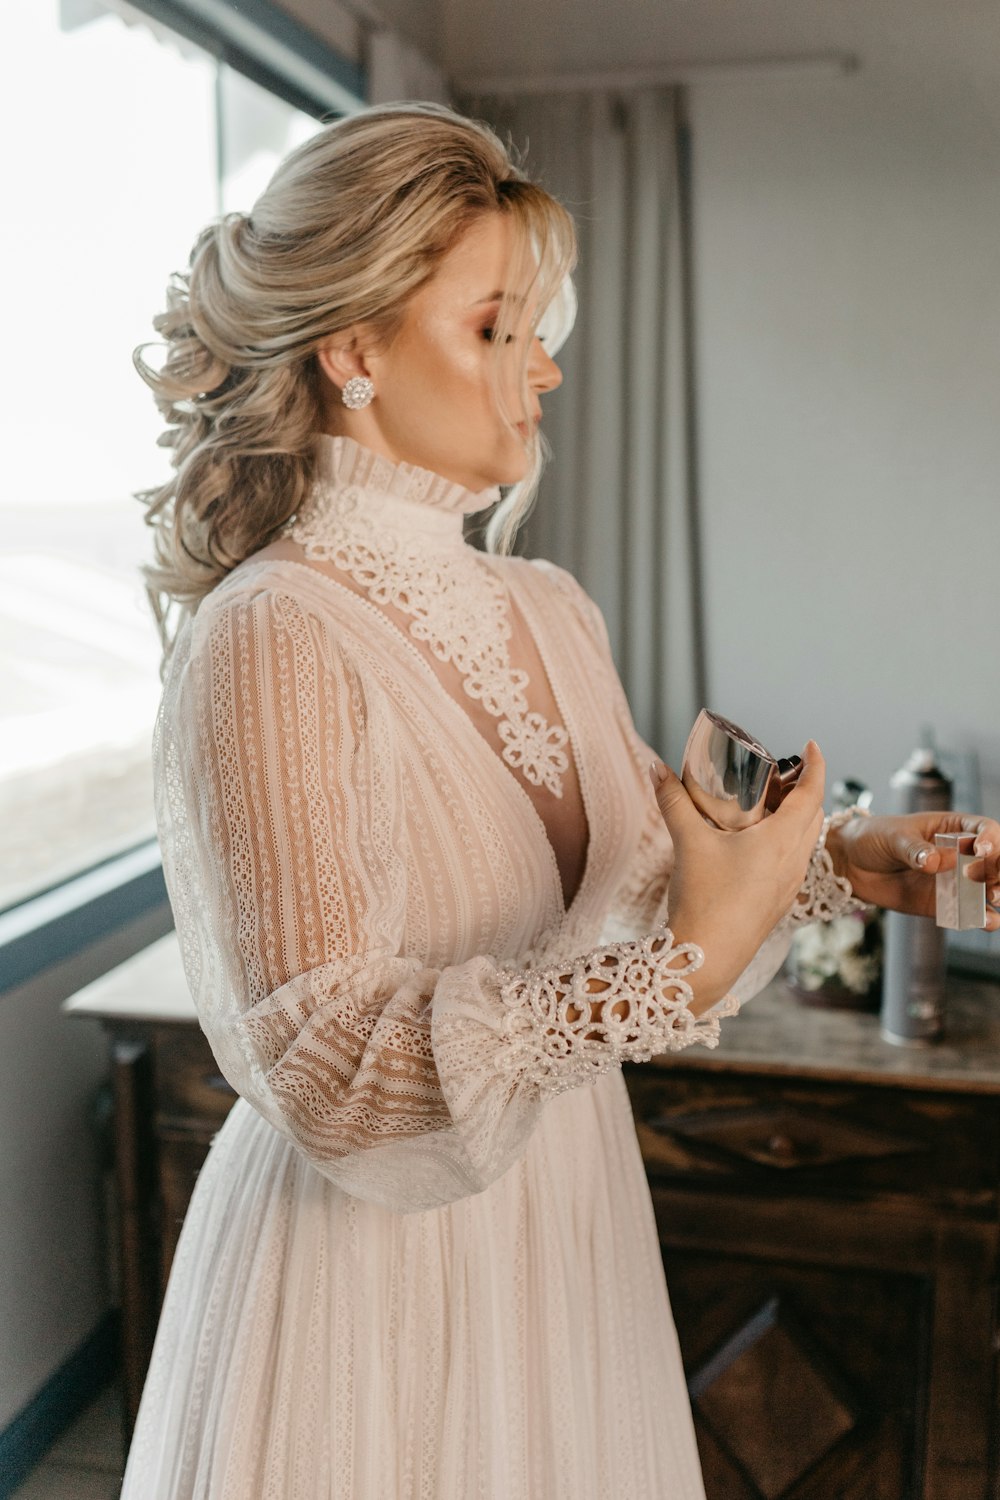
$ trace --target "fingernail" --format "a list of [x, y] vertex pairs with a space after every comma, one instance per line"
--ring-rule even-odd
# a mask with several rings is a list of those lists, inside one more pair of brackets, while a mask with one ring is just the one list
[[1000, 903], [1000, 887], [996, 887], [992, 891], [989, 899], [992, 904], [996, 904]]
[[917, 852], [914, 858], [914, 862], [918, 867], [923, 868], [926, 864], [929, 858], [931, 850], [924, 848]]
[[652, 761], [649, 766], [649, 776], [654, 789], [658, 789], [665, 779], [667, 774], [665, 765], [659, 761]]
[[982, 839], [978, 839], [974, 845], [974, 854], [981, 857], [987, 856], [993, 852], [993, 846], [991, 841]]

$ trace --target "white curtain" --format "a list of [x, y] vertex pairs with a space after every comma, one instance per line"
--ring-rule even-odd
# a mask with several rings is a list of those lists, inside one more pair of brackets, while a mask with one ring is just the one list
[[605, 612], [613, 647], [640, 732], [675, 765], [705, 693], [701, 620], [689, 301], [686, 272], [687, 215], [679, 91], [661, 88], [632, 91], [465, 99], [466, 111], [488, 121], [525, 153], [526, 167], [575, 214], [582, 254], [577, 280], [580, 308], [576, 329], [558, 357], [566, 378], [561, 390], [545, 399], [545, 429], [554, 452], [522, 550], [548, 557], [573, 571]]

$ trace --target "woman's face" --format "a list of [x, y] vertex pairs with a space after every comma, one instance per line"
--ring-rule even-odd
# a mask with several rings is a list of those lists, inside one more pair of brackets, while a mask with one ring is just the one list
[[[512, 251], [510, 220], [500, 213], [484, 213], [456, 242], [433, 277], [411, 299], [396, 337], [387, 349], [366, 351], [361, 340], [351, 356], [334, 352], [321, 357], [321, 365], [338, 388], [349, 374], [368, 374], [375, 386], [375, 401], [362, 411], [350, 411], [340, 404], [339, 388], [329, 390], [327, 429], [351, 437], [395, 462], [405, 462], [435, 472], [475, 492], [521, 479], [530, 471], [533, 433], [522, 419], [520, 380], [527, 341], [528, 421], [536, 426], [541, 417], [540, 395], [560, 385], [561, 371], [531, 332], [529, 308], [500, 360], [500, 401], [498, 405], [492, 333], [499, 309], [500, 292], [523, 290], [507, 286]], [[355, 358], [359, 368], [336, 366], [337, 358]]]

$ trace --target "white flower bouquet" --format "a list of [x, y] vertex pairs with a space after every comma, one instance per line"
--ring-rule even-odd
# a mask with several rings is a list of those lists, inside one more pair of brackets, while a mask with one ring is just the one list
[[786, 979], [798, 995], [808, 1003], [862, 1009], [875, 1008], [878, 1004], [882, 965], [882, 913], [876, 909], [842, 916], [828, 923], [815, 923], [801, 928], [796, 932], [786, 967]]

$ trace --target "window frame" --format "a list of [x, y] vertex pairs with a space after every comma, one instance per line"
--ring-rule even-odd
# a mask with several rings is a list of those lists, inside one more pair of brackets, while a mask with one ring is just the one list
[[353, 113], [364, 106], [367, 96], [367, 79], [365, 69], [340, 54], [267, 0], [240, 0], [238, 10], [224, 0], [129, 0], [130, 6], [173, 31], [301, 111], [320, 119]]
[[0, 996], [24, 984], [51, 967], [168, 902], [158, 842], [151, 838], [0, 912]]
[[[128, 0], [129, 8], [142, 13], [299, 110], [320, 119], [353, 113], [364, 106], [367, 90], [365, 69], [339, 54], [267, 0], [240, 0], [238, 12], [223, 0]], [[160, 907], [165, 908], [168, 900], [158, 844], [153, 838], [126, 849], [0, 911], [0, 997]]]

